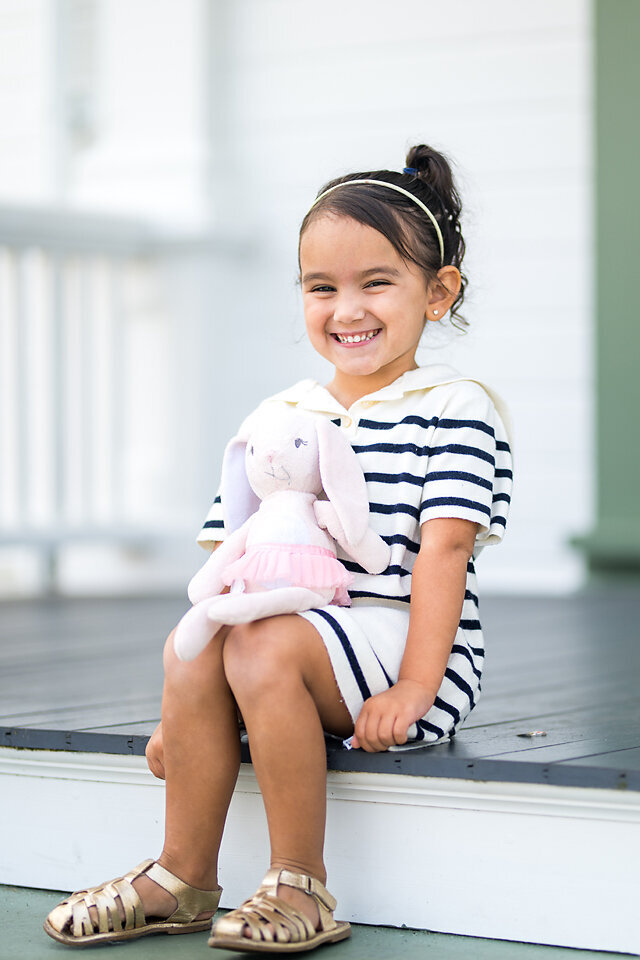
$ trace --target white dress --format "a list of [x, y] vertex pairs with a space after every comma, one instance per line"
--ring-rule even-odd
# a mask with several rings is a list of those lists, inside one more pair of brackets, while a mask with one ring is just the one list
[[[508, 415], [500, 399], [488, 388], [443, 365], [429, 365], [408, 372], [388, 386], [357, 401], [347, 412], [319, 383], [306, 379], [263, 403], [289, 403], [332, 419], [345, 433], [357, 455], [365, 476], [370, 506], [370, 526], [391, 546], [391, 561], [381, 575], [370, 575], [338, 550], [338, 556], [355, 579], [349, 588], [352, 607], [328, 606], [300, 614], [318, 630], [326, 646], [341, 694], [355, 721], [365, 699], [389, 688], [397, 681], [408, 630], [412, 567], [420, 547], [420, 525], [433, 518], [456, 517], [478, 524], [475, 555], [469, 563], [463, 609], [444, 678], [432, 709], [409, 730], [409, 741], [416, 746], [439, 741], [453, 734], [478, 701], [484, 654], [483, 637], [479, 619], [475, 558], [482, 547], [500, 542], [506, 526], [512, 483], [511, 449], [508, 434]], [[197, 541], [205, 546], [224, 537], [220, 497], [216, 498]]]

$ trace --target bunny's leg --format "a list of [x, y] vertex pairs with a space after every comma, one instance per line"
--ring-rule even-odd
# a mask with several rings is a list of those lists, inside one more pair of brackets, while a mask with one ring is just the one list
[[176, 656], [183, 661], [190, 661], [196, 658], [204, 649], [220, 628], [220, 623], [214, 625], [208, 615], [209, 600], [203, 600], [191, 608], [182, 618], [177, 626], [174, 641], [174, 648]]
[[207, 603], [207, 614], [210, 621], [232, 625], [252, 622], [259, 619], [306, 610], [316, 607], [322, 607], [331, 601], [334, 591], [312, 590], [308, 588], [291, 586], [272, 589], [253, 593], [229, 594], [214, 598]]

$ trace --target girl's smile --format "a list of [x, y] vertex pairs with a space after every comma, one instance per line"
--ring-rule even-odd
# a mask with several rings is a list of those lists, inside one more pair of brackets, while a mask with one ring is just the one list
[[346, 406], [350, 406], [355, 400], [392, 382], [405, 372], [416, 367], [415, 353], [426, 323], [430, 294], [424, 275], [418, 267], [404, 261], [383, 234], [350, 218], [327, 214], [311, 222], [302, 237], [300, 249], [301, 277], [306, 327], [311, 343], [317, 351], [335, 367], [335, 375], [327, 389]]
[[336, 333], [332, 335], [338, 342], [346, 346], [356, 346], [356, 345], [368, 343], [380, 333], [380, 329], [373, 330], [345, 335]]

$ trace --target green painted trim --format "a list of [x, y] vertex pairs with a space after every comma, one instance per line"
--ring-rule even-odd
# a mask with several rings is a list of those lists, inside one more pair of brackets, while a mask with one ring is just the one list
[[596, 241], [596, 356], [597, 516], [595, 529], [580, 541], [592, 569], [640, 565], [640, 330], [637, 283], [640, 265], [640, 125], [637, 120], [640, 85], [640, 2], [636, 0], [594, 0], [595, 89]]

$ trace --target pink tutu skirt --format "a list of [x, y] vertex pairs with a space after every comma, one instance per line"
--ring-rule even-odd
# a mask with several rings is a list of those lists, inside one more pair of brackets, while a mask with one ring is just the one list
[[354, 578], [330, 550], [322, 547], [307, 545], [269, 543], [250, 546], [245, 554], [227, 567], [223, 574], [223, 581], [229, 587], [236, 581], [267, 584], [281, 581], [291, 585], [324, 590], [333, 588], [335, 592], [332, 603], [343, 606], [349, 606], [351, 602], [347, 590]]

